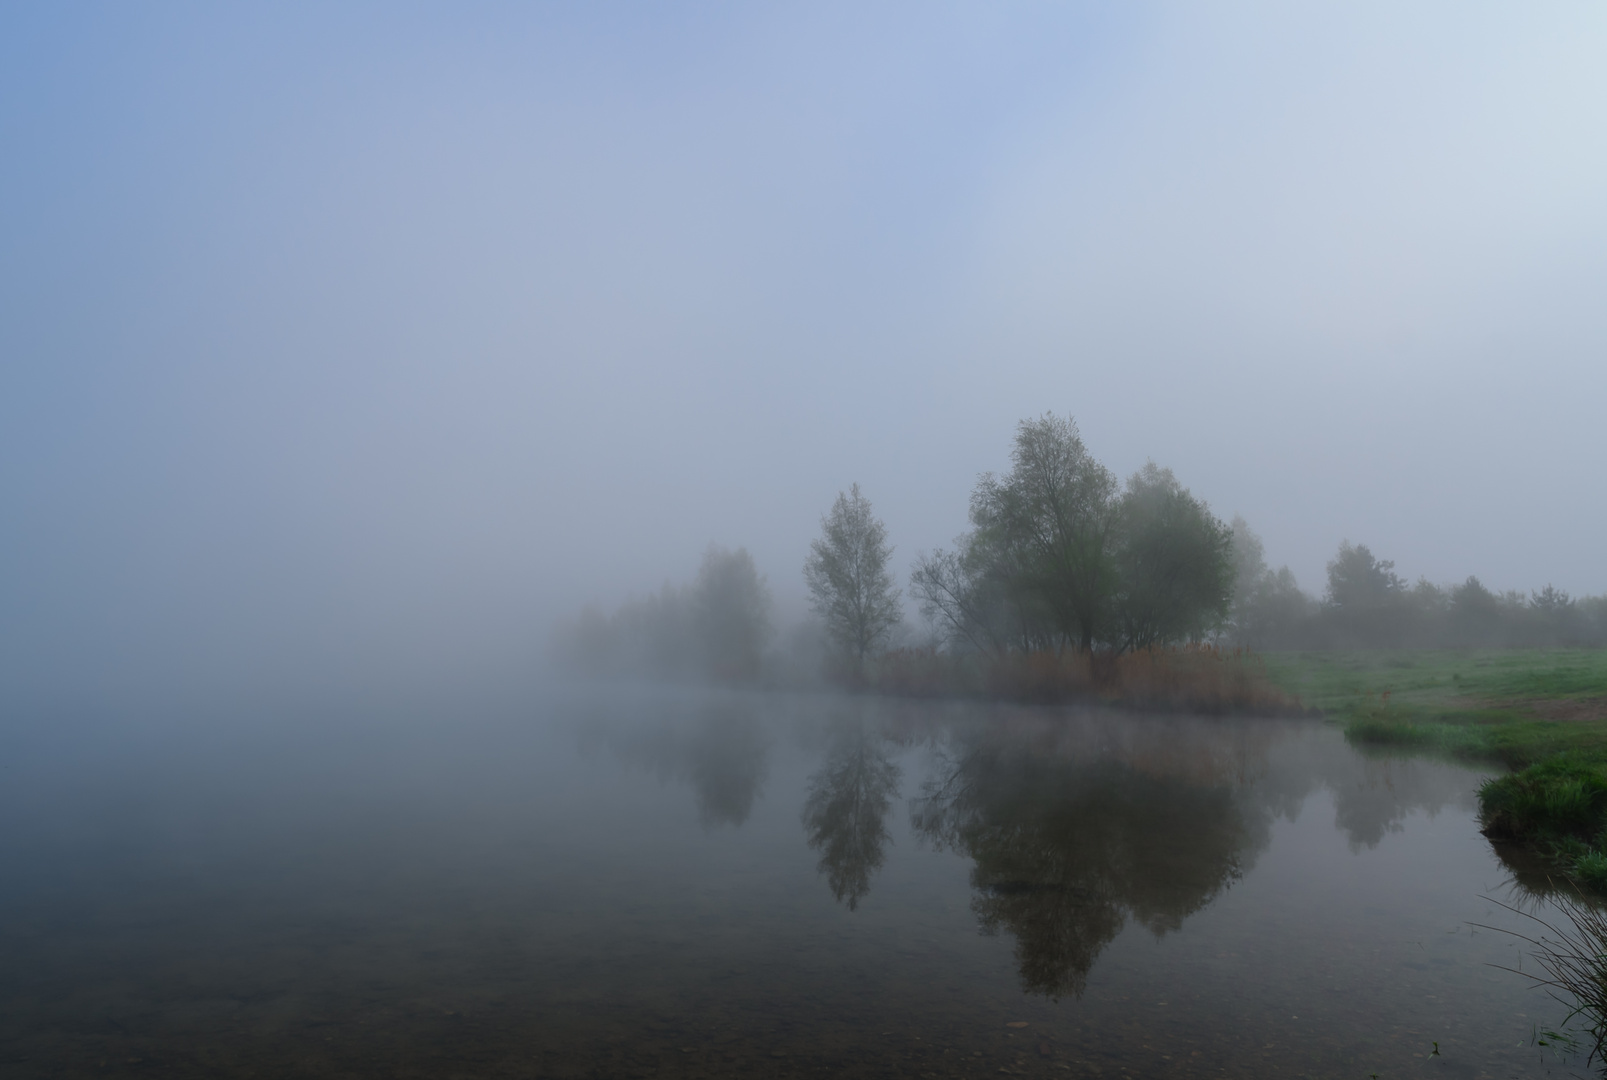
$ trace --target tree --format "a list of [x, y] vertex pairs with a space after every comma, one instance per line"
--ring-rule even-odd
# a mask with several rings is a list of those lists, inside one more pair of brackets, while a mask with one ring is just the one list
[[1531, 593], [1530, 607], [1536, 612], [1545, 616], [1553, 616], [1565, 613], [1572, 613], [1576, 604], [1566, 591], [1558, 590], [1548, 582], [1542, 591]]
[[1170, 470], [1149, 463], [1130, 478], [1120, 504], [1120, 537], [1114, 553], [1120, 580], [1120, 595], [1115, 622], [1119, 629], [1118, 647], [1136, 649], [1201, 638], [1225, 621], [1233, 598], [1235, 572], [1232, 531], [1210, 513], [1208, 506], [1182, 487]]
[[1560, 644], [1578, 641], [1585, 626], [1580, 607], [1567, 592], [1559, 590], [1548, 583], [1542, 591], [1532, 592], [1528, 607], [1535, 640], [1547, 644]]
[[1230, 525], [1234, 568], [1234, 590], [1230, 617], [1234, 632], [1242, 641], [1251, 622], [1259, 590], [1270, 571], [1265, 561], [1265, 550], [1263, 542], [1241, 515], [1235, 515]]
[[985, 474], [972, 496], [973, 544], [1014, 605], [1029, 645], [1072, 645], [1087, 653], [1104, 630], [1117, 580], [1110, 549], [1116, 514], [1116, 478], [1089, 454], [1073, 421], [1047, 413], [1036, 420], [1022, 421], [1018, 427], [1011, 472], [1001, 479]]
[[1343, 541], [1327, 568], [1328, 584], [1325, 609], [1322, 614], [1323, 636], [1330, 647], [1397, 648], [1412, 640], [1418, 631], [1417, 611], [1409, 601], [1411, 594], [1406, 582], [1395, 573], [1393, 561], [1377, 559], [1367, 546]]
[[1013, 636], [1009, 628], [1012, 618], [998, 581], [990, 574], [973, 541], [973, 536], [959, 537], [953, 550], [937, 549], [929, 555], [918, 554], [911, 575], [911, 592], [917, 601], [923, 617], [955, 647], [968, 647], [980, 652], [1004, 652]]
[[692, 594], [693, 623], [701, 645], [707, 671], [714, 679], [745, 680], [758, 676], [763, 649], [771, 634], [768, 591], [748, 552], [741, 547], [734, 552], [712, 544], [706, 552]]
[[852, 662], [855, 676], [861, 675], [867, 657], [884, 642], [901, 619], [900, 591], [894, 587], [887, 566], [893, 550], [887, 545], [885, 525], [873, 516], [870, 503], [863, 496], [856, 482], [847, 493], [839, 493], [831, 511], [822, 518], [822, 536], [813, 541], [804, 566], [804, 576], [812, 599], [811, 608], [825, 620], [827, 632], [834, 645]]
[[1241, 516], [1235, 516], [1231, 525], [1233, 562], [1236, 568], [1233, 599], [1229, 619], [1229, 639], [1236, 644], [1254, 648], [1287, 647], [1295, 643], [1316, 603], [1301, 590], [1287, 565], [1274, 571], [1266, 564], [1264, 543]]
[[1502, 600], [1484, 586], [1476, 576], [1470, 576], [1461, 584], [1450, 589], [1449, 612], [1455, 638], [1462, 644], [1494, 644], [1502, 629]]
[[1403, 593], [1406, 583], [1393, 572], [1394, 561], [1376, 559], [1366, 545], [1352, 545], [1347, 541], [1342, 541], [1335, 558], [1327, 564], [1328, 584], [1327, 600], [1331, 606], [1341, 609], [1356, 609], [1378, 607], [1396, 601]]
[[1264, 576], [1256, 591], [1249, 621], [1242, 631], [1244, 642], [1262, 648], [1279, 645], [1287, 647], [1294, 643], [1318, 606], [1317, 602], [1300, 588], [1291, 570], [1287, 565]]

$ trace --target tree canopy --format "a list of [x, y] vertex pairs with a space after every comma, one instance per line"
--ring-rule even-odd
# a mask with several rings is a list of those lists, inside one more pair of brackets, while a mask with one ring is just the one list
[[1072, 419], [1046, 414], [1018, 425], [1010, 472], [1000, 478], [988, 473], [979, 480], [971, 500], [972, 530], [950, 549], [917, 558], [910, 585], [924, 615], [952, 639], [984, 651], [1078, 650], [1143, 648], [1202, 638], [1226, 618], [1234, 591], [1233, 534], [1167, 470], [1150, 463], [1120, 490], [1114, 475], [1088, 452]]
[[1223, 623], [1230, 609], [1234, 587], [1233, 532], [1211, 514], [1208, 507], [1182, 487], [1170, 470], [1149, 463], [1129, 479], [1120, 506], [1120, 536], [1114, 552], [1120, 587], [1115, 623], [1121, 646], [1130, 649], [1144, 648], [1180, 640], [1199, 640]]
[[886, 543], [886, 530], [855, 482], [848, 493], [839, 493], [830, 512], [821, 519], [822, 535], [813, 541], [804, 568], [804, 577], [811, 596], [811, 607], [823, 619], [829, 639], [851, 664], [857, 676], [865, 663], [902, 619], [900, 595], [887, 568], [893, 549]]
[[1404, 592], [1406, 583], [1394, 573], [1394, 561], [1376, 559], [1366, 544], [1351, 545], [1348, 541], [1342, 541], [1335, 558], [1327, 564], [1328, 586], [1327, 595], [1328, 603], [1337, 608], [1363, 608], [1380, 606], [1399, 598]]
[[745, 680], [758, 676], [763, 650], [773, 631], [769, 619], [770, 595], [745, 547], [732, 552], [712, 543], [704, 556], [692, 593], [693, 621], [702, 644], [708, 673], [718, 680]]
[[1010, 472], [1003, 477], [983, 476], [971, 498], [971, 518], [975, 531], [973, 545], [1015, 609], [1022, 633], [1029, 643], [1057, 647], [1072, 644], [1087, 652], [1101, 635], [1117, 583], [1110, 542], [1117, 515], [1115, 476], [1087, 452], [1074, 422], [1048, 413], [1018, 425]]

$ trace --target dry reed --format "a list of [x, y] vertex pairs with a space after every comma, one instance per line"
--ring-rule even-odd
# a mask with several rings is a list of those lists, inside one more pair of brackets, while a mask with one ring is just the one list
[[929, 649], [901, 649], [881, 657], [868, 681], [872, 688], [887, 694], [927, 697], [965, 696], [1040, 703], [1096, 702], [1149, 710], [1224, 713], [1286, 714], [1304, 711], [1299, 701], [1273, 684], [1260, 657], [1245, 650], [1220, 650], [1206, 644], [1179, 648], [1149, 649], [1115, 655], [1072, 651], [957, 655]]

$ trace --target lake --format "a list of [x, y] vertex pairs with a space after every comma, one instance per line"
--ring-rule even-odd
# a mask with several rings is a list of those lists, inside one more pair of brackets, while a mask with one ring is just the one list
[[0, 1076], [516, 1077], [665, 1076], [1541, 1076], [1581, 1071], [1536, 1042], [1567, 1010], [1503, 966], [1533, 968], [1514, 938], [1473, 924], [1529, 929], [1494, 901], [1545, 908], [1475, 823], [1475, 792], [1486, 773], [1460, 764], [1363, 754], [1321, 720], [1152, 716], [1095, 710], [641, 689], [552, 691], [539, 707], [279, 715], [9, 728], [0, 740]]

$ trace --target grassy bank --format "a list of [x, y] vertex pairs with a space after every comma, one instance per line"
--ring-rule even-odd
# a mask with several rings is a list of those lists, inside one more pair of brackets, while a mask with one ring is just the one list
[[1513, 772], [1486, 783], [1480, 793], [1481, 815], [1489, 833], [1520, 840], [1551, 857], [1558, 869], [1579, 881], [1607, 891], [1607, 650], [1538, 649], [1534, 650], [1353, 652], [1271, 654], [1265, 658], [1269, 676], [1275, 683], [1344, 724], [1348, 738], [1363, 744], [1392, 745], [1506, 764]]

